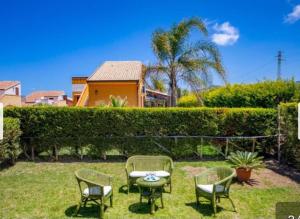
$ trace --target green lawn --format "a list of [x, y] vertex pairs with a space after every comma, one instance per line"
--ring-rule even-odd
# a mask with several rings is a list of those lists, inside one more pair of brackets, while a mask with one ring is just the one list
[[[128, 195], [124, 193], [126, 181], [124, 169], [125, 163], [104, 163], [100, 162], [94, 163], [81, 162], [67, 163], [41, 163], [19, 162], [13, 167], [0, 171], [0, 218], [67, 218], [71, 217], [79, 200], [79, 192], [76, 181], [74, 177], [74, 171], [80, 168], [91, 168], [114, 176], [114, 207], [106, 209], [105, 218], [152, 218], [149, 213], [149, 206], [145, 204], [140, 205], [138, 193], [134, 192]], [[227, 199], [222, 199], [218, 209], [217, 217], [224, 218], [274, 218], [275, 206], [276, 202], [283, 201], [300, 201], [300, 191], [299, 184], [282, 182], [276, 187], [271, 177], [273, 173], [269, 171], [265, 173], [259, 172], [255, 176], [261, 176], [263, 182], [257, 182], [255, 186], [242, 185], [235, 183], [232, 187], [231, 196], [237, 208], [237, 213], [233, 212], [230, 203]], [[224, 161], [215, 161], [213, 162], [176, 162], [173, 180], [173, 190], [172, 194], [164, 193], [165, 209], [159, 209], [155, 214], [155, 218], [195, 218], [212, 217], [212, 211], [208, 201], [198, 208], [195, 204], [194, 185], [192, 175], [204, 169], [198, 167], [207, 167], [227, 165]], [[88, 218], [98, 217], [98, 208], [92, 204], [81, 210], [79, 217]], [[285, 179], [280, 177], [281, 181]]]

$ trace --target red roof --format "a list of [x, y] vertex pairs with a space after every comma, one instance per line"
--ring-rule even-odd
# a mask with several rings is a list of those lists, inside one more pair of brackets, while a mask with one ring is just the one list
[[18, 81], [0, 81], [0, 90], [6, 90], [10, 88], [19, 84], [21, 83]]
[[42, 98], [43, 97], [56, 97], [60, 96], [65, 95], [65, 92], [63, 91], [37, 91], [32, 93], [27, 96], [26, 95], [26, 100], [24, 101], [29, 102], [35, 102], [37, 100]]

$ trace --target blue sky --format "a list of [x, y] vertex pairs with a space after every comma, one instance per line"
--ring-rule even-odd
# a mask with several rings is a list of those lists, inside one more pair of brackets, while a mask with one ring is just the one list
[[[230, 83], [246, 83], [266, 79], [276, 79], [276, 54], [278, 50], [283, 50], [285, 60], [282, 66], [282, 71], [285, 78], [294, 78], [300, 81], [300, 19], [300, 0], [187, 0], [181, 1], [163, 0], [102, 0], [70, 1], [66, 0], [36, 1], [31, 0], [9, 1], [0, 0], [0, 80], [20, 80], [22, 84], [23, 95], [35, 90], [47, 90], [51, 89], [64, 90], [70, 94], [72, 76], [90, 75], [104, 60], [140, 60], [146, 63], [155, 61], [151, 48], [151, 33], [158, 28], [166, 28], [183, 19], [194, 16], [199, 16], [207, 22], [211, 35], [206, 39], [218, 42]], [[214, 83], [219, 85], [220, 81], [215, 75]], [[196, 34], [193, 38], [202, 37]]]

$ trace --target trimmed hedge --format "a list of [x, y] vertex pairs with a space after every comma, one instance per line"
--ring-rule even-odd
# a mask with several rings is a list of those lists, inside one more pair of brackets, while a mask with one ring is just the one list
[[0, 140], [0, 160], [1, 162], [7, 160], [12, 164], [14, 164], [17, 158], [21, 151], [20, 146], [20, 138], [21, 134], [20, 125], [20, 120], [16, 118], [4, 118], [4, 127], [3, 125], [4, 133], [3, 140]]
[[[205, 106], [210, 107], [253, 107], [272, 108], [276, 108], [281, 102], [285, 102], [300, 101], [300, 84], [297, 84], [294, 80], [290, 80], [286, 81], [280, 80], [282, 81], [268, 81], [260, 82], [253, 84], [235, 84], [209, 90], [203, 94], [203, 102]], [[199, 103], [194, 95], [189, 95], [189, 96], [180, 98], [178, 102], [178, 106], [185, 107], [190, 107], [199, 106]]]
[[[256, 109], [244, 108], [240, 109], [218, 108], [146, 108], [142, 109], [132, 108], [91, 108], [37, 107], [24, 107], [22, 108], [7, 108], [4, 112], [5, 116], [15, 117], [20, 119], [23, 133], [22, 137], [23, 143], [34, 144], [36, 148], [39, 152], [48, 150], [54, 147], [58, 149], [66, 146], [74, 148], [86, 145], [92, 145], [91, 150], [99, 153], [115, 148], [124, 151], [129, 154], [135, 154], [139, 153], [148, 154], [161, 152], [161, 148], [153, 145], [153, 136], [197, 136], [201, 135], [210, 136], [242, 136], [265, 135], [276, 134], [277, 116], [276, 110], [270, 109]], [[182, 156], [187, 155], [193, 150], [189, 144], [176, 144], [168, 142], [170, 140], [162, 140], [162, 144], [176, 156]], [[147, 136], [150, 138], [138, 139], [131, 136]]]
[[290, 164], [291, 164], [295, 165], [299, 170], [300, 168], [300, 141], [298, 138], [298, 104], [296, 103], [282, 103], [284, 104], [280, 104], [280, 112], [281, 120], [280, 118], [281, 130], [281, 134], [283, 134], [284, 143], [281, 148], [282, 149], [281, 154], [282, 152], [282, 160]]

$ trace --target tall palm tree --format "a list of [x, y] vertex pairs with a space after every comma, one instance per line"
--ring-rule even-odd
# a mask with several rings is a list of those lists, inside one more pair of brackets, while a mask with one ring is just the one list
[[150, 89], [162, 92], [166, 92], [167, 91], [164, 80], [158, 76], [160, 75], [158, 74], [150, 74], [147, 76], [150, 76], [145, 79], [145, 81], [146, 87]]
[[[178, 82], [181, 81], [186, 82], [192, 90], [197, 91], [207, 82], [212, 69], [225, 80], [225, 72], [221, 62], [221, 56], [215, 44], [207, 41], [202, 41], [190, 42], [190, 33], [194, 28], [200, 31], [205, 36], [207, 36], [207, 31], [206, 26], [202, 20], [198, 18], [192, 18], [187, 20], [182, 21], [176, 25], [172, 26], [170, 30], [166, 31], [161, 29], [154, 31], [152, 38], [152, 45], [154, 53], [157, 58], [157, 64], [148, 67], [146, 73], [155, 73], [159, 72], [164, 74], [168, 81], [171, 95], [171, 106], [176, 106]], [[201, 98], [199, 95], [198, 97], [199, 101]]]

